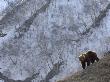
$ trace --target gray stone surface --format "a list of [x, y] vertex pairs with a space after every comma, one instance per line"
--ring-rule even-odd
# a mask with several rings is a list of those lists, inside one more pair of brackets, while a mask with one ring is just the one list
[[[6, 0], [7, 6], [1, 11], [0, 12], [0, 32], [6, 34], [4, 37], [0, 37], [0, 78], [5, 82], [56, 82], [56, 80], [58, 80], [68, 76], [77, 71], [81, 70], [80, 62], [79, 62], [78, 58], [79, 54], [88, 50], [92, 50], [96, 52], [100, 58], [104, 56], [102, 54], [110, 50], [110, 35], [109, 30], [110, 32], [109, 24], [110, 24], [109, 20], [110, 14], [109, 10], [110, 8], [110, 1], [108, 0], [13, 0], [15, 1]], [[38, 73], [37, 77], [32, 78], [34, 77], [32, 76], [37, 73]], [[1, 0], [0, 3], [2, 2]]]

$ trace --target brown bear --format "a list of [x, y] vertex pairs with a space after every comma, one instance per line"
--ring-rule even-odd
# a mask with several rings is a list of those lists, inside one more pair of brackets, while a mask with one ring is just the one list
[[96, 59], [97, 63], [99, 60], [99, 58], [98, 58], [96, 53], [92, 51], [88, 51], [87, 53], [84, 53], [79, 56], [79, 59], [82, 65], [82, 67], [84, 70], [86, 66], [86, 62], [87, 62], [87, 66], [91, 65], [90, 64], [90, 63], [94, 63]]

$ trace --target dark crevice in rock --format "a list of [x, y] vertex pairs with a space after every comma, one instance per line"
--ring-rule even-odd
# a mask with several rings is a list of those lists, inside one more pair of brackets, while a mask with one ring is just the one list
[[[21, 4], [20, 4], [15, 7], [10, 11], [6, 13], [6, 14], [2, 19], [0, 22], [0, 25], [1, 25], [5, 24], [6, 20], [11, 18], [12, 19], [14, 15], [18, 10], [18, 8], [19, 10], [22, 6], [23, 5], [27, 2], [31, 0], [26, 0], [26, 1]], [[0, 27], [0, 29], [3, 29], [3, 26], [2, 28]]]
[[17, 33], [19, 33], [19, 35], [14, 37], [17, 38], [21, 38], [25, 33], [26, 32], [28, 31], [30, 27], [34, 20], [37, 16], [38, 15], [41, 13], [45, 12], [46, 10], [49, 6], [51, 0], [48, 0], [46, 4], [39, 9], [27, 20], [17, 29], [16, 30]]
[[71, 38], [71, 41], [77, 42], [75, 43], [80, 43], [80, 41], [86, 37], [89, 37], [93, 32], [93, 28], [99, 27], [101, 22], [106, 16], [106, 15], [108, 12], [110, 8], [110, 2], [105, 9], [101, 11], [98, 17], [95, 17], [95, 19], [92, 25], [88, 28], [86, 28], [86, 30], [82, 33], [77, 34], [81, 36], [77, 39], [72, 40]]
[[95, 17], [95, 21], [93, 23], [90, 27], [90, 28], [87, 28], [85, 32], [81, 33], [81, 35], [87, 35], [88, 33], [92, 33], [91, 28], [93, 28], [99, 27], [101, 22], [104, 18], [104, 16], [105, 18], [108, 11], [110, 8], [110, 4], [108, 4], [106, 8], [100, 12], [100, 13], [98, 17]]
[[38, 78], [36, 77], [40, 74], [38, 73], [34, 74], [30, 77], [29, 77], [24, 80], [17, 80], [9, 79], [9, 78], [5, 76], [0, 72], [0, 79], [4, 81], [5, 82], [32, 82], [33, 79]]
[[110, 8], [110, 2], [105, 9], [101, 11], [98, 17], [95, 17], [95, 19], [92, 25], [88, 28], [82, 33], [78, 34], [81, 36], [79, 38], [75, 40], [70, 40], [73, 41], [74, 41], [78, 43], [79, 42], [83, 39], [85, 38], [83, 37], [89, 37], [93, 32], [93, 30], [92, 29], [100, 26], [101, 21], [105, 18], [103, 17], [106, 17], [106, 15], [108, 12]]
[[52, 69], [51, 69], [49, 73], [48, 71], [48, 73], [45, 78], [46, 79], [39, 81], [42, 82], [49, 82], [50, 78], [51, 80], [55, 75], [59, 75], [58, 74], [60, 70], [59, 70], [62, 64], [63, 66], [64, 62], [59, 62], [54, 64]]
[[7, 34], [0, 32], [0, 37], [3, 37], [7, 35]]

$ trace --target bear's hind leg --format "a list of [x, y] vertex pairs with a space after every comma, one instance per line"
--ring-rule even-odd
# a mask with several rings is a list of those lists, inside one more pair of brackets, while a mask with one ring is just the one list
[[92, 59], [91, 61], [92, 65], [95, 61], [95, 59]]
[[97, 56], [96, 59], [97, 63], [99, 60], [99, 58]]
[[87, 61], [87, 66], [91, 65], [90, 64], [90, 61]]

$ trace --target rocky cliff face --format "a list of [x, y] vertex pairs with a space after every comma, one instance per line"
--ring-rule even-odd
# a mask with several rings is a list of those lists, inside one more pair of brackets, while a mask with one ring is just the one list
[[[109, 21], [109, 17], [110, 1], [108, 0], [53, 0], [17, 0], [11, 1], [11, 2], [8, 0], [4, 2], [8, 4], [1, 12], [0, 29], [1, 33], [6, 33], [7, 35], [3, 37], [0, 37], [0, 65], [1, 69], [0, 70], [1, 74], [0, 78], [1, 78], [6, 82], [6, 77], [8, 81], [9, 82], [9, 78], [10, 80], [15, 82], [19, 80], [20, 82], [23, 81], [27, 81], [26, 79], [30, 78], [28, 82], [55, 82], [55, 81], [63, 78], [72, 73], [79, 71], [81, 69], [78, 57], [80, 53], [88, 50], [92, 50], [96, 52], [100, 58], [103, 56], [102, 54], [109, 51], [110, 47], [110, 35], [109, 30], [110, 32]], [[33, 77], [37, 72], [37, 77]]]

